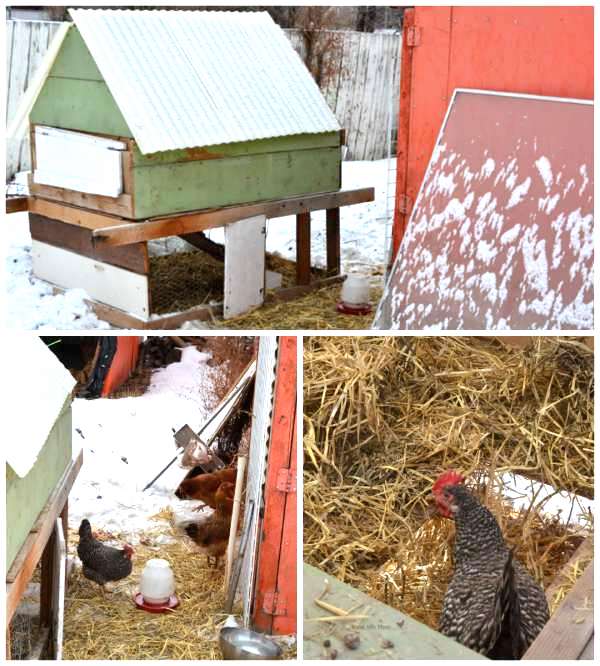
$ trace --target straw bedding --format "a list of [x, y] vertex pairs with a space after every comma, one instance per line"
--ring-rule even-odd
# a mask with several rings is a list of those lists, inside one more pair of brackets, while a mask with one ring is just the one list
[[[130, 577], [117, 583], [115, 591], [103, 597], [99, 586], [83, 577], [81, 569], [76, 570], [70, 579], [65, 608], [63, 649], [65, 659], [222, 659], [217, 639], [220, 627], [226, 617], [223, 611], [225, 600], [223, 569], [209, 568], [205, 557], [194, 551], [182, 535], [173, 543], [156, 545], [156, 539], [164, 529], [147, 533], [141, 545], [135, 546], [134, 569]], [[174, 570], [176, 581], [176, 592], [181, 602], [180, 607], [171, 613], [153, 614], [137, 609], [132, 600], [133, 593], [137, 591], [137, 584], [146, 561], [158, 557], [168, 560]], [[78, 540], [76, 532], [72, 530], [69, 541], [75, 548]]]
[[[584, 539], [587, 530], [567, 530], [558, 517], [544, 516], [539, 500], [520, 514], [502, 499], [499, 472], [512, 472], [539, 479], [553, 486], [593, 498], [593, 352], [580, 338], [535, 338], [526, 348], [516, 348], [490, 337], [313, 337], [305, 339], [304, 362], [305, 457], [304, 504], [305, 560], [435, 628], [452, 568], [452, 522], [437, 516], [429, 500], [432, 483], [442, 471], [455, 467], [468, 475], [474, 488], [498, 518], [508, 543], [516, 547], [517, 556], [546, 587]], [[570, 586], [566, 583], [560, 593], [564, 597]], [[495, 482], [483, 483], [485, 475]]]
[[[341, 284], [335, 284], [310, 292], [306, 296], [290, 301], [268, 303], [244, 315], [224, 321], [214, 321], [212, 327], [243, 330], [260, 330], [264, 329], [285, 330], [366, 330], [370, 329], [375, 312], [365, 315], [345, 315], [337, 312], [336, 305], [340, 300]], [[383, 290], [379, 287], [372, 287], [371, 292], [371, 302], [376, 304], [379, 300]]]

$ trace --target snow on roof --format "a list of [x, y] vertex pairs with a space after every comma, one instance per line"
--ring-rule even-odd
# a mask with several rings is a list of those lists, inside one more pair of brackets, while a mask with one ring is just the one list
[[305, 133], [320, 133], [340, 130], [339, 125], [310, 74], [282, 31], [266, 12], [213, 12], [199, 11], [70, 9], [70, 13], [125, 119], [142, 153], [215, 145]]
[[5, 387], [10, 398], [3, 415], [6, 461], [19, 477], [24, 478], [33, 467], [59, 414], [62, 407], [76, 383], [72, 376], [38, 336], [24, 334], [10, 334], [7, 339], [8, 345], [4, 360]]

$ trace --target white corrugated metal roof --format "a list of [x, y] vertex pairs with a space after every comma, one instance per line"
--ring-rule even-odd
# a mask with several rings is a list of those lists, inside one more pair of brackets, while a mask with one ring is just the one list
[[303, 133], [319, 133], [339, 130], [339, 125], [310, 74], [282, 31], [266, 12], [234, 12], [143, 10], [115, 10], [71, 9], [70, 13], [120, 109], [141, 151], [147, 153], [176, 149], [207, 146]]
[[76, 383], [72, 376], [41, 339], [34, 335], [8, 334], [6, 341], [10, 353], [3, 355], [3, 374], [5, 378], [5, 387], [10, 393], [10, 409], [4, 410], [2, 421], [2, 440], [5, 444], [5, 460], [19, 477], [24, 478], [32, 469], [65, 402]]

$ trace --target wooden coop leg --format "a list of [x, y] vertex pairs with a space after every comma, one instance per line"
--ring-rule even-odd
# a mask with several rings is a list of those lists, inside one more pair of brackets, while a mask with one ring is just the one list
[[53, 604], [54, 579], [56, 568], [55, 554], [56, 544], [56, 531], [53, 530], [44, 548], [41, 561], [40, 609], [40, 630], [52, 627], [53, 614], [52, 616]]
[[265, 273], [265, 252], [266, 218], [263, 214], [225, 225], [225, 266], [224, 289], [224, 319], [228, 319], [244, 313], [255, 306], [260, 305], [264, 302]]
[[297, 214], [296, 221], [296, 242], [297, 248], [296, 253], [297, 269], [297, 277], [296, 281], [298, 285], [309, 285], [311, 280], [311, 221], [310, 212], [305, 212]]
[[340, 248], [340, 208], [326, 209], [326, 236], [327, 258], [327, 275], [332, 276], [339, 275], [341, 271]]

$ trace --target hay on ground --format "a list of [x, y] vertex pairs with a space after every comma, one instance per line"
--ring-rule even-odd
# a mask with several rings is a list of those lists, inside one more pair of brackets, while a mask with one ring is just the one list
[[[222, 659], [218, 643], [219, 628], [227, 617], [223, 611], [225, 600], [223, 568], [209, 567], [204, 556], [195, 552], [184, 537], [173, 543], [156, 545], [156, 538], [165, 528], [157, 528], [147, 534], [135, 548], [134, 569], [130, 577], [117, 583], [115, 591], [103, 597], [100, 587], [95, 583], [84, 578], [80, 568], [75, 571], [70, 580], [65, 604], [64, 639], [64, 659]], [[181, 603], [175, 611], [162, 614], [153, 614], [137, 609], [132, 600], [133, 594], [137, 591], [139, 578], [147, 560], [158, 557], [163, 558], [171, 563], [176, 579], [176, 591]], [[158, 519], [170, 518], [169, 511], [154, 517]], [[73, 531], [70, 543], [77, 544], [77, 536]]]
[[[579, 338], [535, 338], [527, 348], [509, 347], [493, 337], [312, 337], [304, 340], [304, 398], [305, 420], [304, 542], [305, 560], [435, 628], [452, 568], [452, 522], [437, 516], [430, 503], [431, 484], [443, 470], [458, 468], [475, 481], [475, 489], [498, 518], [508, 543], [516, 548], [517, 556], [546, 587], [585, 537], [587, 531], [567, 529], [558, 517], [545, 517], [540, 501], [520, 513], [502, 499], [499, 473], [512, 472], [538, 479], [553, 486], [593, 498], [593, 353]], [[495, 481], [484, 485], [483, 476]]]
[[[336, 306], [340, 299], [341, 285], [336, 284], [318, 289], [300, 298], [289, 301], [268, 302], [259, 308], [238, 317], [222, 321], [214, 321], [211, 327], [244, 330], [261, 330], [265, 329], [284, 330], [366, 330], [370, 329], [375, 312], [365, 315], [346, 315], [338, 313]], [[382, 294], [382, 288], [371, 288], [371, 302], [376, 306]]]

